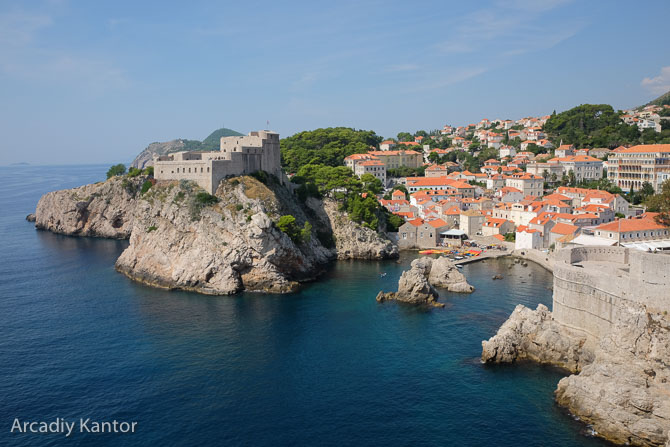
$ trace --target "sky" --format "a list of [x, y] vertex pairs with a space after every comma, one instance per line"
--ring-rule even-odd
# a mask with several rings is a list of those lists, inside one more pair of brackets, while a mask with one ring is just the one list
[[0, 1], [0, 166], [24, 161], [34, 164], [128, 163], [151, 142], [180, 138], [203, 140], [211, 131], [224, 126], [242, 132], [270, 128], [284, 136], [321, 127], [343, 126], [372, 130], [387, 138], [403, 131], [432, 130], [447, 124], [464, 125], [484, 119], [514, 119], [563, 111], [583, 103], [607, 103], [618, 109], [640, 105], [670, 89], [670, 48], [667, 35], [670, 1], [650, 0], [642, 6], [630, 1], [600, 0], [383, 1], [193, 1]]

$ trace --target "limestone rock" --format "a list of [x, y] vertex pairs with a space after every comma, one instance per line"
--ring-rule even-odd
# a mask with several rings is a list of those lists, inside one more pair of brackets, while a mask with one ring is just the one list
[[603, 437], [617, 443], [644, 446], [662, 446], [670, 442], [669, 432], [670, 428], [670, 322], [665, 315], [647, 313], [643, 305], [630, 304], [628, 310], [609, 335], [600, 342], [593, 363], [583, 368], [580, 374], [567, 377], [561, 380], [555, 393], [557, 402], [589, 424]]
[[517, 306], [507, 321], [501, 326], [496, 335], [488, 340], [482, 342], [482, 360], [487, 363], [511, 363], [521, 360], [532, 360], [540, 363], [558, 366], [572, 372], [578, 372], [585, 364], [589, 364], [593, 359], [593, 350], [585, 337], [567, 328], [553, 320], [551, 313], [546, 306], [539, 304], [535, 311], [521, 305]]
[[395, 295], [396, 300], [402, 301], [414, 304], [419, 304], [432, 302], [436, 300], [437, 294], [428, 281], [425, 272], [419, 267], [413, 265], [411, 269], [402, 273], [398, 283], [398, 290]]
[[470, 293], [474, 291], [474, 287], [467, 282], [466, 278], [447, 257], [441, 257], [435, 260], [432, 260], [428, 281], [434, 286], [444, 288], [451, 292], [466, 293]]
[[36, 217], [34, 213], [31, 213], [26, 216], [26, 221], [30, 222], [34, 222], [36, 221]]
[[320, 272], [320, 266], [334, 258], [333, 252], [323, 247], [315, 236], [305, 243], [296, 244], [273, 224], [281, 215], [292, 214], [301, 226], [306, 217], [290, 197], [288, 191], [280, 186], [270, 188], [252, 177], [240, 177], [221, 183], [217, 191], [218, 203], [207, 206], [199, 205], [195, 198], [198, 188], [192, 183], [178, 183], [158, 184], [137, 203], [134, 226], [128, 247], [117, 260], [116, 269], [136, 280], [160, 287], [177, 288], [208, 294], [232, 294], [242, 290], [281, 293], [295, 290], [299, 282], [313, 278]]
[[380, 302], [392, 299], [413, 304], [429, 304], [442, 307], [444, 305], [437, 302], [438, 294], [433, 285], [446, 288], [451, 291], [462, 292], [470, 292], [475, 289], [468, 284], [464, 277], [447, 258], [441, 258], [434, 260], [428, 257], [421, 257], [412, 261], [410, 269], [403, 272], [399, 280], [397, 292], [379, 292], [376, 299]]
[[133, 224], [135, 206], [142, 183], [146, 180], [146, 176], [131, 178], [125, 177], [114, 177], [106, 181], [87, 185], [68, 190], [53, 191], [46, 194], [39, 200], [35, 213], [36, 228], [67, 235], [104, 237], [108, 238], [127, 239], [130, 235]]
[[306, 202], [327, 231], [332, 231], [335, 241], [335, 248], [338, 259], [389, 259], [398, 257], [398, 247], [391, 241], [377, 232], [353, 222], [346, 214], [338, 210], [338, 203], [328, 198], [321, 201], [311, 198]]

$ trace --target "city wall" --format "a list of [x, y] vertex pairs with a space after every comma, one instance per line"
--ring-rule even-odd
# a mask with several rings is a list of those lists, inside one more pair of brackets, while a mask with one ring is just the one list
[[557, 251], [554, 270], [553, 316], [558, 322], [598, 339], [606, 335], [632, 302], [645, 305], [650, 312], [661, 312], [670, 310], [670, 256], [662, 254], [652, 254], [620, 247], [579, 247]]

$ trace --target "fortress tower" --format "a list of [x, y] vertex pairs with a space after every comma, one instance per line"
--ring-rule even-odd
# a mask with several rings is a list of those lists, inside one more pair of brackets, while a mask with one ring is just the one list
[[229, 176], [233, 176], [249, 174], [262, 170], [274, 175], [282, 179], [279, 138], [279, 134], [266, 130], [251, 132], [246, 136], [221, 137], [219, 151], [187, 151], [179, 152], [154, 158], [154, 175], [157, 180], [192, 180], [208, 192], [213, 195], [221, 180]]

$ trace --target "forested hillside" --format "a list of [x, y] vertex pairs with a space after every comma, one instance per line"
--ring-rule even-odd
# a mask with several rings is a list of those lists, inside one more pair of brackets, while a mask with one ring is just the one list
[[304, 131], [281, 140], [282, 165], [287, 172], [294, 173], [301, 167], [308, 164], [333, 166], [342, 166], [345, 156], [357, 153], [365, 153], [372, 147], [377, 148], [382, 138], [372, 131], [354, 129], [342, 127], [322, 128], [310, 131]]
[[604, 147], [613, 148], [623, 145], [650, 144], [659, 143], [670, 143], [670, 129], [664, 129], [660, 134], [651, 129], [646, 129], [641, 133], [636, 126], [624, 123], [620, 118], [621, 112], [616, 111], [608, 104], [584, 104], [558, 114], [554, 112], [543, 128], [553, 143], [557, 146], [561, 141], [565, 144], [573, 144], [578, 147]]

